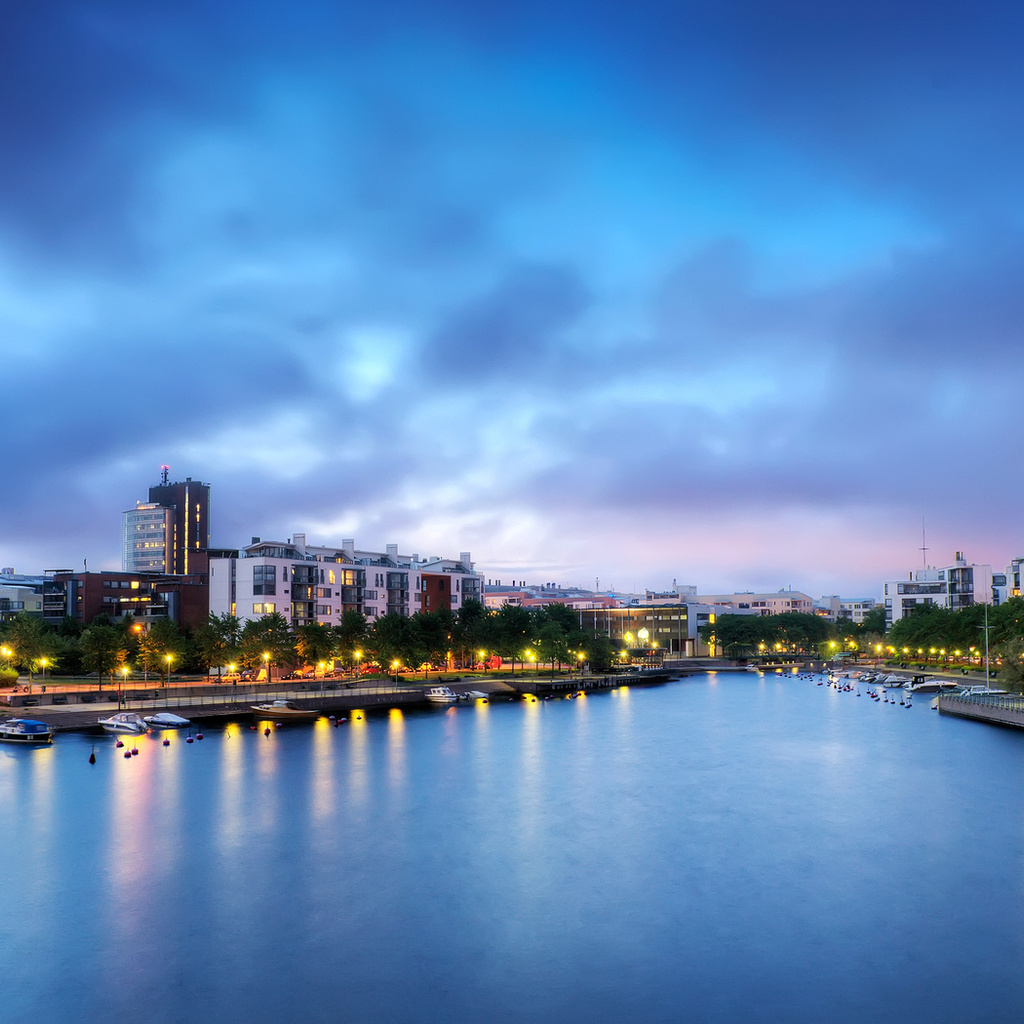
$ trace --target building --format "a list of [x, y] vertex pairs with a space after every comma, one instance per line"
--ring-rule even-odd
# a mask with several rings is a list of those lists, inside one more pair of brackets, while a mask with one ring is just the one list
[[175, 527], [175, 510], [150, 502], [138, 502], [135, 508], [122, 513], [122, 570], [128, 572], [167, 572], [167, 566], [173, 562]]
[[43, 613], [43, 591], [46, 577], [16, 574], [13, 568], [3, 568], [0, 572], [0, 623], [8, 621], [22, 612], [42, 617]]
[[712, 606], [717, 614], [739, 613], [764, 615], [774, 615], [792, 612], [815, 614], [814, 599], [802, 593], [790, 590], [781, 590], [773, 593], [736, 593], [729, 595], [699, 595], [692, 599], [696, 603]]
[[861, 625], [865, 616], [877, 606], [877, 601], [872, 598], [843, 598], [837, 595], [821, 596], [815, 604], [814, 611], [828, 621], [834, 623], [843, 622]]
[[114, 622], [129, 614], [144, 621], [166, 618], [186, 627], [201, 627], [208, 619], [209, 594], [208, 575], [204, 572], [189, 574], [139, 573], [110, 571], [90, 572], [57, 571], [45, 586], [45, 620], [55, 625], [67, 616], [88, 625], [97, 615], [106, 614]]
[[705, 656], [710, 652], [699, 636], [699, 627], [713, 621], [714, 609], [706, 605], [669, 602], [661, 604], [631, 605], [578, 611], [581, 628], [590, 633], [607, 636], [613, 643], [627, 650], [647, 652], [642, 660], [660, 662], [664, 658]]
[[149, 488], [149, 500], [123, 513], [122, 544], [122, 570], [128, 572], [152, 571], [173, 574], [188, 574], [198, 570], [196, 554], [209, 548], [209, 515], [210, 485], [187, 479], [182, 482], [169, 483], [169, 467], [163, 465], [161, 483]]
[[993, 574], [991, 565], [967, 564], [963, 552], [958, 551], [952, 564], [940, 567], [930, 567], [909, 571], [905, 580], [884, 581], [882, 585], [887, 627], [912, 612], [915, 607], [931, 605], [952, 610], [959, 610], [977, 603], [997, 604], [1004, 599], [1008, 588], [1007, 577], [1012, 574], [1012, 565], [1007, 574]]
[[458, 559], [399, 555], [398, 545], [388, 545], [383, 553], [357, 550], [353, 539], [344, 539], [340, 546], [309, 546], [303, 533], [284, 542], [253, 539], [252, 544], [236, 553], [225, 553], [209, 558], [211, 614], [234, 614], [242, 621], [280, 612], [294, 629], [310, 623], [338, 624], [345, 611], [358, 611], [372, 621], [391, 612], [408, 616], [418, 611], [431, 612], [444, 608], [457, 612], [468, 599], [483, 601], [482, 577], [474, 571], [469, 551], [461, 553]]

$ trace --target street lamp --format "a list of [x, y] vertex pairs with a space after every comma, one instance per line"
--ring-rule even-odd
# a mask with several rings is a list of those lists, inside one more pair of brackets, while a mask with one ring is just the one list
[[121, 666], [122, 678], [122, 692], [119, 696], [119, 705], [123, 702], [129, 670], [128, 666], [126, 664]]
[[[47, 658], [42, 656], [39, 660], [40, 662], [44, 691], [45, 693], [45, 674], [47, 662]], [[31, 681], [30, 686], [29, 692], [31, 693]]]
[[167, 653], [165, 656], [166, 668], [165, 683], [165, 687], [169, 687], [169, 675], [173, 658], [173, 654]]
[[398, 681], [398, 674], [399, 662], [396, 658], [392, 663], [392, 671], [393, 669], [395, 679], [394, 679], [396, 686]]
[[262, 658], [264, 665], [264, 670], [265, 682], [270, 683], [269, 662], [269, 653], [265, 652], [262, 654]]
[[480, 650], [479, 653], [480, 658], [483, 665], [484, 674], [486, 674], [487, 669], [486, 652], [485, 650]]

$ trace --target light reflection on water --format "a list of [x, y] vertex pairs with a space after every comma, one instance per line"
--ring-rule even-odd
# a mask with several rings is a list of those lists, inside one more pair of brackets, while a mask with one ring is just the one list
[[8, 905], [0, 923], [0, 948], [20, 951], [3, 1022], [104, 1020], [136, 1013], [144, 991], [146, 1020], [471, 1021], [883, 1021], [1017, 1020], [1024, 996], [1018, 964], [1024, 951], [1024, 823], [1018, 795], [1024, 736], [939, 716], [925, 706], [892, 709], [793, 678], [718, 675], [650, 689], [619, 689], [582, 698], [386, 713], [341, 724], [288, 725], [267, 737], [244, 721], [189, 745], [181, 735], [139, 739], [140, 756], [123, 760], [109, 739], [62, 735], [51, 750], [0, 750], [0, 870]]

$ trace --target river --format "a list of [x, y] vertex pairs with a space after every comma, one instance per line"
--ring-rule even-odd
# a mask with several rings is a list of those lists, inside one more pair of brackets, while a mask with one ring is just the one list
[[462, 706], [287, 726], [266, 736], [246, 720], [212, 729], [191, 745], [180, 735], [140, 737], [138, 756], [125, 759], [112, 738], [62, 733], [50, 749], [0, 748], [0, 951], [4, 958], [0, 1021], [59, 1024], [136, 1018], [149, 1022], [700, 1022], [1016, 1022], [1024, 1017], [1024, 734], [940, 715], [922, 698], [911, 707], [879, 703], [790, 675], [714, 674], [571, 699]]

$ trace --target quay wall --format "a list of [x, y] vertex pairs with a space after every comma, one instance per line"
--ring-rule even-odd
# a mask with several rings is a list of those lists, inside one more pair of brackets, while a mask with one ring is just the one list
[[938, 699], [938, 709], [940, 713], [1011, 727], [1024, 729], [1024, 698], [1000, 695], [965, 695], [939, 694]]

